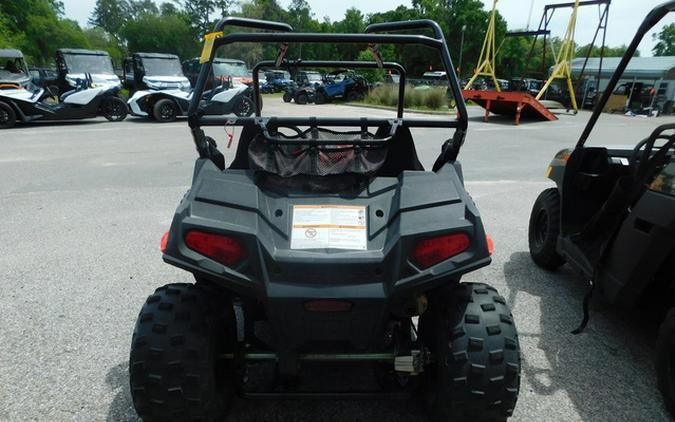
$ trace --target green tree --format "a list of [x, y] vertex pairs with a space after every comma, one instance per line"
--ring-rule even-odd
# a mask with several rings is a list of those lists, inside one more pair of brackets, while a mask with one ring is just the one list
[[654, 40], [658, 41], [652, 51], [655, 56], [671, 56], [675, 55], [675, 23], [671, 23], [663, 28], [659, 34], [654, 34], [653, 37]]
[[[371, 83], [382, 81], [389, 70], [381, 69], [366, 69], [357, 71], [361, 74]], [[395, 52], [393, 46], [389, 45], [385, 46], [380, 46], [378, 50], [383, 61], [390, 61], [395, 60]], [[356, 60], [361, 61], [372, 62], [375, 60], [372, 53], [369, 49], [367, 49], [360, 52]]]
[[128, 20], [131, 19], [132, 13], [131, 6], [127, 0], [97, 0], [96, 5], [88, 22], [90, 24], [101, 28], [119, 40], [121, 35], [121, 30]]
[[187, 59], [195, 56], [198, 52], [198, 43], [194, 33], [187, 20], [179, 15], [173, 15], [165, 16], [149, 14], [144, 14], [128, 22], [123, 29], [123, 35], [127, 42], [128, 49], [133, 52], [142, 51], [177, 54], [182, 59]]
[[119, 43], [115, 37], [108, 33], [102, 28], [98, 27], [94, 27], [83, 30], [87, 38], [90, 48], [98, 50], [102, 50], [106, 51], [110, 54], [112, 59], [115, 64], [121, 66], [123, 60], [126, 55], [126, 52], [123, 46]]
[[2, 14], [2, 10], [0, 8], [0, 48], [16, 48], [20, 45], [24, 43], [23, 34], [15, 32], [10, 29], [9, 19]]
[[[344, 18], [333, 25], [334, 32], [347, 33], [360, 33], [364, 32], [366, 25], [365, 19], [361, 11], [356, 8], [349, 8], [345, 13]], [[339, 44], [337, 47], [338, 55], [341, 60], [355, 60], [364, 47], [363, 45], [345, 44]]]
[[60, 47], [88, 47], [88, 41], [81, 29], [75, 21], [63, 19], [63, 5], [60, 1], [48, 0], [15, 0], [8, 2], [3, 2], [0, 9], [4, 30], [10, 34], [11, 46], [22, 50], [28, 57], [28, 61], [38, 64], [45, 64], [52, 61], [56, 49]]
[[201, 37], [212, 30], [214, 22], [223, 17], [228, 15], [232, 6], [236, 2], [233, 0], [172, 0], [183, 8], [189, 17], [191, 24], [198, 32]]
[[177, 15], [180, 13], [179, 12], [177, 8], [174, 4], [170, 3], [162, 3], [160, 6], [160, 14], [164, 16], [171, 15]]
[[[589, 55], [590, 44], [587, 45], [576, 48], [576, 57], [600, 57], [602, 51], [604, 57], [622, 57], [628, 48], [625, 44], [617, 47], [605, 47], [603, 52], [601, 46], [594, 45]], [[637, 50], [633, 57], [640, 57], [640, 52], [641, 51]]]
[[157, 6], [153, 0], [129, 0], [130, 11], [132, 16], [149, 15], [155, 15], [159, 14], [159, 10]]

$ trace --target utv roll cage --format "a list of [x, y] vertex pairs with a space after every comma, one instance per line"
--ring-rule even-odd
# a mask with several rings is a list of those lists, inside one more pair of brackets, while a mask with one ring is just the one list
[[[173, 54], [140, 52], [136, 52], [130, 56], [123, 59], [123, 67], [122, 65], [123, 75], [122, 79], [126, 88], [132, 91], [143, 89], [148, 89], [147, 85], [144, 81], [144, 77], [149, 76], [184, 76], [182, 65], [178, 56]], [[151, 59], [163, 60], [167, 62], [173, 62], [177, 63], [180, 70], [180, 75], [175, 74], [171, 75], [161, 75], [153, 74], [149, 75], [146, 66], [145, 60], [153, 60]]]
[[110, 61], [111, 68], [114, 68], [111, 57], [106, 51], [98, 50], [74, 49], [69, 49], [64, 48], [56, 50], [56, 60], [57, 68], [61, 77], [65, 77], [65, 73], [66, 74], [73, 70], [68, 68], [68, 64], [66, 60], [66, 56], [72, 55], [77, 56], [96, 56], [107, 57]]
[[10, 49], [0, 49], [0, 86], [5, 85], [13, 86], [16, 85], [25, 85], [29, 83], [31, 79], [30, 73], [23, 54], [20, 50]]
[[[436, 22], [427, 19], [374, 24], [369, 25], [363, 33], [295, 33], [289, 24], [243, 18], [228, 17], [221, 20], [215, 25], [214, 32], [205, 36], [205, 46], [202, 56], [202, 65], [188, 112], [188, 121], [192, 131], [197, 150], [201, 158], [212, 158], [217, 151], [212, 140], [205, 136], [201, 126], [256, 126], [261, 133], [272, 132], [278, 127], [305, 126], [360, 127], [363, 131], [370, 127], [445, 128], [456, 129], [453, 137], [444, 144], [442, 153], [434, 166], [436, 171], [446, 162], [455, 160], [464, 141], [468, 125], [467, 110], [442, 30]], [[282, 117], [260, 117], [259, 97], [259, 83], [254, 84], [256, 107], [255, 117], [235, 118], [220, 116], [204, 116], [199, 107], [218, 47], [235, 43], [281, 43], [276, 65], [282, 64], [289, 43], [367, 44], [376, 61], [370, 62], [342, 62], [338, 65], [359, 68], [390, 68], [400, 70], [404, 68], [396, 63], [383, 63], [377, 51], [377, 44], [416, 45], [425, 46], [438, 51], [446, 72], [450, 91], [457, 100], [457, 120], [446, 120], [403, 117], [403, 100], [405, 85], [400, 84], [399, 95], [399, 105], [396, 119], [376, 118]], [[393, 31], [431, 30], [434, 36], [388, 34]], [[246, 32], [222, 33], [226, 27], [246, 28], [274, 32]], [[355, 145], [377, 143], [377, 138], [349, 140]], [[335, 145], [344, 144], [344, 139], [322, 139], [320, 143]], [[333, 62], [296, 62], [303, 66], [316, 66]], [[272, 136], [267, 141], [275, 143], [281, 141]], [[258, 75], [254, 68], [253, 77], [258, 82]], [[304, 139], [306, 144], [316, 139]]]
[[[64, 93], [74, 87], [68, 83], [67, 78], [68, 74], [73, 73], [100, 73], [117, 76], [114, 72], [114, 68], [111, 56], [106, 51], [98, 50], [74, 49], [62, 48], [56, 50], [56, 67], [58, 75], [57, 83], [60, 93]], [[107, 58], [106, 62], [110, 62], [110, 68], [103, 72], [93, 72], [86, 69], [77, 69], [77, 70], [70, 68], [67, 58], [68, 56], [99, 57]]]

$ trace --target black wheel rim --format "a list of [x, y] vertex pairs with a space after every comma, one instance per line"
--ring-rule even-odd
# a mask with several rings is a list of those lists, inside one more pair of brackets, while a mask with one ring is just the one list
[[240, 116], [245, 116], [251, 113], [251, 103], [247, 101], [243, 100], [242, 100], [237, 104], [236, 113], [234, 113]]
[[122, 114], [121, 110], [122, 110], [120, 105], [119, 102], [115, 101], [110, 101], [108, 104], [107, 109], [107, 113], [111, 118], [116, 120], [120, 118]]
[[4, 109], [0, 109], [0, 124], [5, 124], [9, 122], [9, 113]]
[[174, 109], [172, 105], [167, 103], [167, 104], [162, 105], [160, 109], [160, 116], [162, 120], [169, 120], [173, 118], [175, 113]]
[[548, 215], [546, 211], [542, 209], [537, 214], [535, 218], [535, 224], [533, 232], [534, 236], [535, 246], [539, 248], [544, 244], [548, 235], [549, 221]]

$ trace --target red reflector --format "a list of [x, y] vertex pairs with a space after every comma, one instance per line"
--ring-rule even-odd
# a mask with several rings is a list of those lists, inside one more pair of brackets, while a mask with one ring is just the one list
[[470, 243], [470, 239], [468, 235], [464, 233], [457, 233], [455, 234], [445, 235], [429, 239], [422, 240], [418, 242], [410, 259], [420, 268], [425, 269], [452, 257], [468, 249]]
[[304, 303], [305, 309], [312, 312], [344, 312], [349, 311], [352, 307], [352, 302], [341, 300], [332, 300], [327, 299], [323, 300], [315, 300], [309, 301]]
[[227, 236], [194, 230], [188, 232], [185, 238], [185, 242], [188, 247], [193, 250], [227, 266], [232, 266], [242, 261], [246, 255], [243, 247], [237, 239]]
[[492, 256], [494, 252], [495, 246], [494, 247], [494, 242], [490, 235], [486, 234], [486, 238], [489, 255]]
[[160, 249], [162, 253], [164, 253], [166, 249], [168, 241], [169, 234], [168, 230], [167, 232], [165, 232], [161, 239], [160, 244]]

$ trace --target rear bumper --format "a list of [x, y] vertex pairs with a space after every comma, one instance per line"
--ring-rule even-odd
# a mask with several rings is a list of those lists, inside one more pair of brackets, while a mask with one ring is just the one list
[[[303, 191], [265, 190], [257, 185], [254, 172], [237, 170], [219, 171], [210, 161], [200, 160], [197, 165], [193, 186], [181, 202], [174, 217], [163, 258], [165, 262], [193, 273], [199, 279], [206, 280], [264, 309], [282, 344], [290, 350], [299, 350], [302, 345], [318, 342], [347, 340], [356, 349], [373, 348], [372, 340], [391, 314], [406, 315], [406, 305], [417, 296], [441, 286], [458, 283], [462, 275], [487, 265], [491, 262], [482, 222], [474, 203], [463, 188], [459, 164], [447, 164], [438, 173], [405, 171], [398, 177], [377, 177], [360, 191], [347, 194], [326, 194]], [[305, 249], [292, 247], [294, 207], [315, 205], [363, 207], [366, 224], [366, 250], [325, 248]], [[199, 230], [236, 238], [246, 252], [246, 259], [230, 268], [186, 247], [184, 238], [190, 230]], [[426, 269], [420, 268], [409, 258], [420, 240], [456, 232], [465, 233], [472, 241], [467, 250]], [[304, 303], [318, 299], [343, 299], [354, 303], [350, 311], [324, 313], [305, 310]]]

